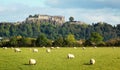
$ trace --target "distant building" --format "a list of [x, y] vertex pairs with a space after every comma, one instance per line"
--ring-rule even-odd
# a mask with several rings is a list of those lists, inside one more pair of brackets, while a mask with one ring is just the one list
[[27, 17], [25, 22], [29, 23], [33, 23], [40, 22], [40, 23], [45, 22], [56, 24], [58, 24], [62, 25], [65, 21], [65, 17], [61, 16], [57, 16], [43, 15], [33, 15], [35, 16], [30, 15], [28, 18]]

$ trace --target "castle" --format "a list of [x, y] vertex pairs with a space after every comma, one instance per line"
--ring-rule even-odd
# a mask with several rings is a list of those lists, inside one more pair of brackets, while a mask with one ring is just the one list
[[41, 23], [46, 22], [54, 24], [58, 24], [62, 25], [65, 21], [65, 17], [61, 16], [55, 16], [45, 15], [41, 15], [37, 14], [39, 15], [33, 15], [35, 16], [30, 15], [28, 16], [30, 17], [26, 18], [26, 22], [29, 23], [33, 23], [40, 22]]

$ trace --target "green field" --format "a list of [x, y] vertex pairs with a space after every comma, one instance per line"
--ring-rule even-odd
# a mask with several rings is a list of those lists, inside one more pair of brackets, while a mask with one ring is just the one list
[[[10, 48], [6, 49], [0, 48], [0, 70], [120, 70], [120, 48], [95, 48], [97, 49], [90, 47], [84, 50], [81, 48], [73, 49], [75, 48], [61, 48], [57, 49], [55, 48], [51, 50], [51, 53], [47, 53], [46, 50], [46, 48], [39, 48], [38, 47], [39, 51], [38, 53], [33, 53], [31, 49], [30, 51], [30, 48], [21, 48], [22, 52], [17, 53], [12, 49]], [[37, 63], [36, 65], [29, 65], [29, 59], [31, 58], [36, 59]], [[67, 56], [68, 53], [71, 53], [75, 55], [75, 58], [73, 59], [68, 59]], [[92, 57], [93, 58], [97, 61], [96, 62], [94, 65], [90, 65], [89, 62], [89, 61]]]

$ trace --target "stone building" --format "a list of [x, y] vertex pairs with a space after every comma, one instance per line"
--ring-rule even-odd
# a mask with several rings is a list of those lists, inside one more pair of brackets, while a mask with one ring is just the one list
[[41, 22], [46, 22], [54, 24], [58, 24], [62, 25], [65, 21], [65, 17], [61, 16], [57, 16], [43, 15], [33, 15], [35, 16], [30, 15], [27, 19], [26, 17], [26, 22], [29, 23], [34, 23], [38, 22], [43, 23]]

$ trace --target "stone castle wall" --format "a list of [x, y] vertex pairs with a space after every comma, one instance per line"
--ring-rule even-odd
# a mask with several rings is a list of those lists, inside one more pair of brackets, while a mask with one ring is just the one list
[[36, 16], [31, 16], [26, 19], [26, 22], [30, 23], [37, 22], [49, 22], [55, 24], [63, 24], [65, 21], [65, 17], [61, 16], [56, 16], [42, 15], [34, 15]]

